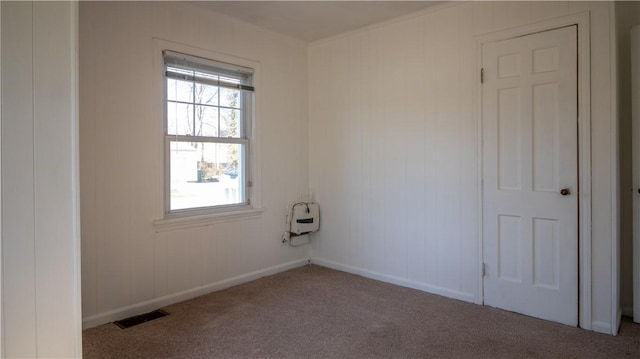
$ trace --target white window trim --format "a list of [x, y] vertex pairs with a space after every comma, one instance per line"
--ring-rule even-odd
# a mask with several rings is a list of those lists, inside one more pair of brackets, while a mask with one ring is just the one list
[[153, 222], [155, 231], [157, 233], [181, 229], [190, 228], [213, 225], [219, 223], [230, 222], [255, 218], [260, 216], [264, 212], [264, 208], [254, 208], [250, 209], [239, 210], [201, 215], [196, 215], [162, 219], [156, 220]]
[[[158, 202], [156, 218], [153, 222], [156, 231], [164, 231], [176, 229], [203, 226], [221, 222], [232, 221], [252, 218], [263, 213], [261, 190], [261, 173], [260, 138], [261, 128], [259, 119], [261, 110], [260, 79], [260, 63], [255, 61], [161, 39], [154, 38], [154, 68], [156, 76], [154, 76], [157, 103], [156, 110], [158, 160], [160, 164], [157, 175], [158, 180], [156, 185]], [[164, 122], [165, 118], [164, 109], [166, 105], [164, 79], [164, 59], [163, 54], [164, 50], [188, 54], [225, 63], [229, 63], [253, 69], [253, 86], [257, 89], [253, 94], [253, 107], [248, 122], [251, 131], [248, 135], [249, 166], [247, 170], [251, 175], [251, 184], [247, 195], [248, 205], [234, 205], [209, 208], [201, 210], [190, 210], [173, 213], [166, 213], [166, 201], [168, 200], [165, 188], [166, 175]]]

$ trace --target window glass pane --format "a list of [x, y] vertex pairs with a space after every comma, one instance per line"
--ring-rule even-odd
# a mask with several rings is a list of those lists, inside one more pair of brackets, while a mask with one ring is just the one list
[[174, 210], [236, 204], [240, 204], [245, 202], [243, 186], [244, 180], [243, 145], [239, 144], [196, 143], [171, 141], [170, 146], [170, 209]]
[[196, 120], [196, 129], [195, 136], [218, 136], [218, 108], [209, 106], [196, 106], [196, 114], [195, 112]]
[[189, 142], [170, 136], [202, 136], [214, 141], [216, 137], [231, 138], [244, 138], [244, 116], [252, 111], [244, 109], [249, 103], [243, 100], [248, 96], [244, 91], [216, 86], [216, 82], [238, 84], [245, 83], [250, 84], [251, 76], [238, 71], [237, 78], [235, 70], [231, 70], [225, 65], [202, 63], [197, 60], [191, 62], [189, 57], [173, 56], [165, 54], [166, 71], [167, 131], [168, 135], [166, 163], [168, 167], [169, 175], [167, 186], [169, 200], [168, 207], [169, 211], [188, 209], [207, 209], [222, 206], [238, 204], [246, 204], [246, 162], [246, 144], [233, 144], [206, 142]]
[[193, 83], [191, 82], [167, 78], [167, 99], [173, 101], [189, 102], [193, 102]]
[[204, 84], [199, 84], [195, 83], [195, 103], [198, 104], [214, 105], [218, 105], [218, 86], [212, 86]]
[[171, 135], [193, 135], [193, 105], [173, 102], [167, 102], [167, 133]]
[[240, 114], [241, 116], [240, 110], [228, 109], [224, 108], [220, 108], [220, 137], [229, 137], [238, 138], [240, 137], [239, 124], [241, 120]]
[[220, 106], [235, 108], [240, 108], [240, 91], [238, 90], [229, 89], [225, 88], [220, 88]]

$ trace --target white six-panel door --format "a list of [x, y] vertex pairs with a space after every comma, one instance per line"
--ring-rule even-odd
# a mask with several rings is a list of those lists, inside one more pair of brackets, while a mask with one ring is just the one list
[[483, 224], [484, 304], [574, 326], [578, 324], [578, 255], [577, 60], [577, 28], [571, 26], [510, 39], [484, 44], [482, 48], [482, 64], [484, 75], [482, 87], [483, 185]]

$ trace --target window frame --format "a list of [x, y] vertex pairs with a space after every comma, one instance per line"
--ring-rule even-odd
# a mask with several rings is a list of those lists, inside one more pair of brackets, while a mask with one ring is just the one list
[[[231, 215], [235, 218], [239, 215], [252, 216], [261, 211], [259, 194], [255, 190], [255, 169], [259, 169], [259, 159], [253, 149], [257, 139], [255, 128], [257, 107], [257, 93], [252, 89], [256, 87], [258, 74], [258, 63], [211, 52], [195, 48], [188, 48], [182, 45], [170, 47], [160, 46], [160, 59], [162, 99], [162, 134], [164, 179], [162, 189], [164, 199], [162, 220], [155, 220], [156, 225], [165, 226], [173, 224], [165, 221], [180, 220], [182, 224], [186, 218], [193, 217], [199, 223], [210, 216], [217, 218], [221, 216]], [[167, 79], [172, 78], [166, 75], [168, 65], [165, 62], [165, 52], [181, 55], [191, 59], [197, 59], [205, 63], [209, 66], [220, 66], [221, 69], [241, 71], [250, 78], [251, 94], [241, 89], [240, 93], [241, 133], [239, 137], [190, 136], [184, 135], [169, 135], [168, 130], [168, 96]], [[243, 145], [242, 157], [244, 170], [244, 178], [241, 185], [244, 200], [240, 203], [188, 208], [171, 210], [171, 160], [170, 155], [171, 143], [177, 139], [181, 142], [216, 143], [234, 143]], [[156, 40], [156, 45], [164, 41]], [[228, 76], [223, 72], [219, 73], [223, 76]], [[210, 71], [198, 70], [205, 73]], [[221, 108], [218, 102], [217, 109]]]

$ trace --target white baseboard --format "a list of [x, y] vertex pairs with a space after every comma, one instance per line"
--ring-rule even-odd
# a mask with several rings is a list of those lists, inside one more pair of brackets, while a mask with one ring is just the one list
[[618, 333], [622, 322], [622, 310], [623, 309], [619, 308], [616, 319], [617, 320], [616, 324], [615, 329], [611, 334], [615, 336], [617, 336]]
[[311, 263], [317, 265], [346, 272], [368, 278], [405, 287], [411, 288], [443, 296], [468, 302], [475, 303], [476, 299], [473, 294], [465, 293], [410, 280], [363, 269], [326, 260], [319, 258], [311, 258]]
[[593, 321], [591, 330], [601, 333], [611, 335], [612, 333], [611, 328], [611, 324], [607, 322], [599, 321]]
[[306, 265], [310, 261], [306, 258], [301, 259], [263, 269], [223, 280], [203, 286], [164, 296], [106, 312], [97, 314], [83, 319], [83, 329], [94, 327], [103, 324], [140, 314], [183, 301], [240, 284], [252, 281], [262, 277], [271, 275]]

